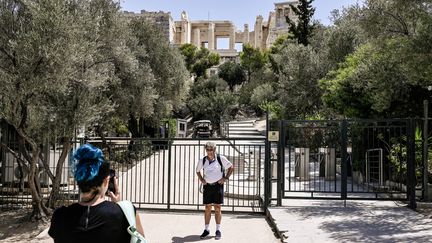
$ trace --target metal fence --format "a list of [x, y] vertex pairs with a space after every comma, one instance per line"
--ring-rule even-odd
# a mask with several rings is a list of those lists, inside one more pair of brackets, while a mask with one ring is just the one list
[[[138, 208], [148, 209], [185, 210], [203, 210], [201, 188], [194, 169], [205, 155], [204, 145], [209, 139], [217, 142], [217, 151], [228, 158], [234, 164], [235, 172], [225, 186], [224, 210], [235, 211], [264, 212], [268, 204], [282, 205], [282, 199], [289, 198], [358, 199], [381, 200], [409, 200], [412, 207], [417, 199], [431, 199], [429, 185], [432, 152], [429, 145], [432, 140], [428, 128], [432, 120], [390, 119], [384, 120], [277, 121], [269, 123], [268, 130], [278, 131], [279, 136], [266, 139], [248, 138], [204, 139], [139, 139], [121, 138], [93, 139], [86, 141], [102, 148], [118, 173], [120, 190], [123, 199], [131, 200]], [[26, 180], [26, 165], [4, 148], [0, 150], [0, 207], [30, 207], [31, 197]], [[73, 180], [71, 168], [70, 150], [62, 172], [61, 188], [59, 204], [64, 205], [78, 201], [78, 188]], [[62, 148], [55, 145], [44, 146], [43, 151], [50, 170], [54, 171]], [[43, 198], [49, 197], [52, 183], [43, 166], [39, 166]], [[16, 137], [3, 133], [0, 139], [15, 151], [18, 146]], [[85, 141], [76, 141], [75, 148]]]
[[[195, 171], [197, 163], [201, 163], [205, 155], [204, 144], [209, 140], [213, 140], [217, 145], [217, 153], [226, 156], [234, 165], [235, 170], [229, 181], [225, 185], [225, 198], [223, 208], [229, 211], [263, 212], [263, 191], [264, 139], [233, 139], [227, 140], [211, 139], [202, 140], [198, 139], [140, 139], [118, 138], [107, 138], [106, 140], [92, 139], [85, 141], [102, 148], [116, 171], [119, 179], [119, 188], [122, 198], [132, 201], [137, 208], [148, 209], [191, 210], [199, 210], [204, 208], [202, 202], [202, 190]], [[23, 191], [19, 193], [18, 184], [21, 175], [17, 172], [19, 164], [15, 158], [9, 152], [2, 152], [2, 175], [0, 201], [0, 207], [18, 207], [31, 206], [31, 196], [26, 184], [23, 187]], [[60, 206], [78, 201], [78, 188], [72, 177], [70, 156], [68, 156], [63, 170]], [[40, 172], [44, 198], [49, 196], [51, 181], [42, 168]], [[60, 154], [60, 148], [53, 148], [48, 151], [51, 171], [54, 171], [57, 160]]]
[[423, 153], [422, 142], [415, 136], [422, 124], [422, 120], [400, 119], [393, 119], [389, 120], [346, 120], [338, 121], [334, 120], [322, 121], [284, 121], [272, 122], [269, 129], [279, 131], [281, 139], [272, 145], [272, 154], [279, 157], [273, 161], [274, 165], [271, 182], [272, 188], [271, 200], [281, 203], [282, 198], [323, 198], [346, 199], [366, 199], [383, 200], [388, 199], [413, 200], [414, 195], [421, 199], [424, 186], [422, 182], [424, 163], [420, 155]]

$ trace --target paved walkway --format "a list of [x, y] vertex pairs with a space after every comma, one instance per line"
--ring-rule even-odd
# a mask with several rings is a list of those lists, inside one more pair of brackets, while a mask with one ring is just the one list
[[[240, 243], [279, 243], [280, 241], [275, 235], [264, 216], [245, 214], [224, 214], [222, 220], [222, 239], [218, 240], [214, 240], [215, 224], [213, 214], [210, 226], [211, 234], [209, 238], [202, 240], [199, 237], [204, 228], [203, 219], [203, 213], [193, 212], [189, 213], [167, 212], [157, 212], [139, 211], [143, 225], [145, 234], [150, 243], [171, 243], [198, 242], [209, 243], [207, 242], [229, 243], [233, 242]], [[47, 234], [47, 230], [43, 232], [32, 242], [47, 243], [53, 243], [53, 241]]]
[[[270, 207], [269, 212], [270, 219], [275, 225], [276, 231], [284, 236], [283, 242], [320, 243], [327, 242], [432, 242], [432, 219], [416, 212], [401, 204], [390, 201], [346, 201], [346, 208], [341, 200], [283, 200], [285, 207]], [[263, 216], [246, 214], [224, 214], [222, 225], [223, 238], [218, 241], [214, 239], [215, 224], [213, 217], [210, 226], [212, 237], [200, 241], [199, 236], [203, 229], [203, 213], [193, 212], [184, 213], [174, 212], [158, 212], [140, 211], [141, 217], [147, 237], [151, 243], [213, 242], [223, 242], [249, 243], [253, 242], [266, 243], [276, 243], [282, 240], [277, 239]], [[53, 242], [44, 231], [33, 242], [51, 243]]]
[[214, 216], [210, 224], [211, 237], [201, 241], [199, 237], [204, 228], [203, 217], [203, 213], [176, 213], [144, 212], [141, 215], [146, 236], [151, 243], [172, 243], [197, 242], [242, 243], [277, 243], [281, 241], [276, 238], [264, 216], [241, 214], [237, 215], [229, 214], [224, 214], [222, 220], [222, 240], [214, 240], [215, 227]]
[[408, 208], [404, 205], [390, 201], [347, 201], [345, 208], [342, 201], [330, 200], [326, 201], [322, 200], [283, 200], [284, 207], [273, 207], [269, 209], [272, 220], [275, 224], [278, 232], [284, 235], [284, 242], [300, 242], [304, 243], [311, 242], [412, 242], [432, 242], [432, 220]]

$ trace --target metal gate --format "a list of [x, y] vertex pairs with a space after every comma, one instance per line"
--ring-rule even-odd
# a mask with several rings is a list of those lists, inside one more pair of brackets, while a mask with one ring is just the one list
[[277, 151], [276, 155], [271, 152], [269, 162], [276, 168], [269, 179], [270, 183], [270, 200], [280, 206], [283, 198], [347, 199], [384, 200], [410, 200], [411, 205], [415, 205], [415, 191], [416, 185], [421, 186], [421, 162], [416, 161], [414, 134], [416, 128], [414, 120], [408, 119], [394, 119], [390, 120], [328, 120], [306, 121], [293, 120], [270, 122], [269, 130], [279, 131], [279, 141], [269, 142], [270, 151]]
[[111, 160], [121, 162], [118, 156], [130, 159], [116, 164], [116, 168], [119, 173], [119, 184], [122, 198], [132, 201], [138, 208], [180, 210], [203, 210], [202, 195], [202, 188], [197, 177], [195, 170], [197, 163], [202, 163], [202, 159], [205, 155], [204, 144], [209, 140], [214, 141], [217, 145], [216, 152], [227, 157], [234, 165], [234, 172], [230, 179], [225, 185], [225, 197], [223, 207], [225, 211], [264, 212], [263, 205], [263, 171], [265, 144], [263, 139], [232, 139], [226, 140], [214, 139], [186, 139], [133, 140], [132, 146], [130, 140], [111, 140]]

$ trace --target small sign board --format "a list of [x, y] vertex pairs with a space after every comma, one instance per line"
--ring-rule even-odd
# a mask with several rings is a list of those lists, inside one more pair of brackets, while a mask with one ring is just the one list
[[279, 131], [269, 131], [268, 134], [268, 141], [274, 142], [278, 142], [279, 140]]

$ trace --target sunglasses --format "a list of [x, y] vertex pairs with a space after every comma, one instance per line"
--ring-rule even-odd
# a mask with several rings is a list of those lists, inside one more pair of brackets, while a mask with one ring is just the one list
[[214, 151], [214, 149], [206, 149], [206, 151]]

